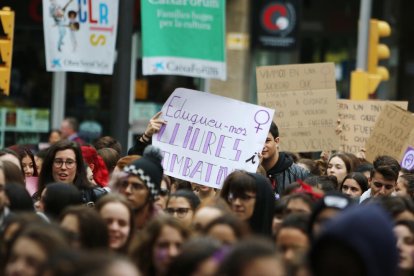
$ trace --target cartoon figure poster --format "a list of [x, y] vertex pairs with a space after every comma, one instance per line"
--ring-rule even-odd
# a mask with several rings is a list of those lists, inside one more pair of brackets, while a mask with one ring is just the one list
[[117, 32], [118, 10], [119, 0], [43, 0], [43, 16], [47, 71], [60, 71], [85, 72], [99, 74], [112, 74], [115, 54], [115, 45]]

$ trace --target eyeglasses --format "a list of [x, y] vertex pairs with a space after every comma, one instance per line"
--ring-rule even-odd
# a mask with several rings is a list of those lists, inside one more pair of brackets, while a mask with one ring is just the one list
[[169, 190], [167, 189], [160, 189], [159, 194], [161, 196], [167, 196], [169, 194]]
[[146, 185], [145, 185], [141, 183], [128, 181], [126, 180], [121, 183], [121, 185], [122, 189], [126, 189], [130, 186], [133, 191], [143, 190], [147, 188]]
[[255, 199], [256, 197], [256, 195], [252, 196], [247, 194], [243, 194], [235, 195], [233, 193], [229, 193], [228, 197], [227, 198], [228, 202], [232, 203], [233, 202], [238, 198], [240, 201], [245, 202], [249, 201], [251, 199]]
[[384, 187], [386, 190], [390, 190], [394, 188], [395, 186], [392, 184], [385, 184], [378, 182], [373, 182], [373, 184], [376, 188], [381, 189], [384, 185]]
[[54, 159], [53, 162], [54, 167], [59, 168], [61, 168], [65, 163], [66, 168], [71, 169], [75, 167], [76, 163], [76, 161], [71, 159], [67, 159], [65, 160], [57, 158], [58, 159]]
[[190, 208], [166, 208], [165, 210], [168, 214], [173, 215], [175, 214], [173, 213], [177, 213], [177, 217], [180, 218], [184, 218], [187, 214], [189, 212]]

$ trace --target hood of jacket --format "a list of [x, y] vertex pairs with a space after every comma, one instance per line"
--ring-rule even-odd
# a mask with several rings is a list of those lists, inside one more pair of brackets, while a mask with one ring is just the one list
[[267, 172], [268, 176], [270, 174], [272, 175], [277, 174], [282, 172], [288, 168], [293, 164], [293, 159], [291, 159], [288, 155], [283, 152], [281, 152], [280, 151], [279, 156], [277, 163]]

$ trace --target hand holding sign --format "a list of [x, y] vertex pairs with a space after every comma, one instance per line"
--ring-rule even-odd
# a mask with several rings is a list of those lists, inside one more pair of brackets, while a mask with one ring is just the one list
[[145, 131], [144, 134], [146, 137], [151, 138], [155, 133], [159, 132], [162, 126], [166, 124], [166, 121], [161, 118], [160, 117], [162, 113], [161, 111], [157, 113], [151, 118]]

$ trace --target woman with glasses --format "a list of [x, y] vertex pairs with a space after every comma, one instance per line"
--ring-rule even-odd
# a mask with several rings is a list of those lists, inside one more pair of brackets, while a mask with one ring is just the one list
[[200, 203], [199, 198], [192, 191], [186, 190], [178, 190], [178, 191], [170, 195], [167, 202], [165, 211], [179, 220], [184, 226], [188, 227], [192, 224], [192, 220], [195, 212]]
[[239, 218], [249, 224], [253, 233], [271, 236], [271, 231], [273, 215], [274, 198], [271, 185], [265, 177], [256, 173], [249, 173], [245, 171], [233, 171], [225, 180], [220, 195], [224, 199], [226, 200], [234, 214]]
[[166, 208], [166, 204], [170, 193], [171, 185], [171, 178], [168, 176], [164, 174], [161, 181], [160, 186], [159, 194], [157, 198], [154, 203], [156, 206], [163, 210], [164, 209]]
[[101, 188], [97, 187], [94, 189], [92, 184], [87, 179], [85, 167], [80, 147], [77, 143], [71, 142], [66, 140], [62, 140], [52, 145], [49, 149], [43, 163], [41, 173], [39, 178], [37, 195], [41, 195], [44, 188], [49, 184], [55, 182], [70, 184], [72, 184], [80, 190], [82, 195], [82, 201], [85, 203], [93, 203], [102, 195], [107, 192]]

